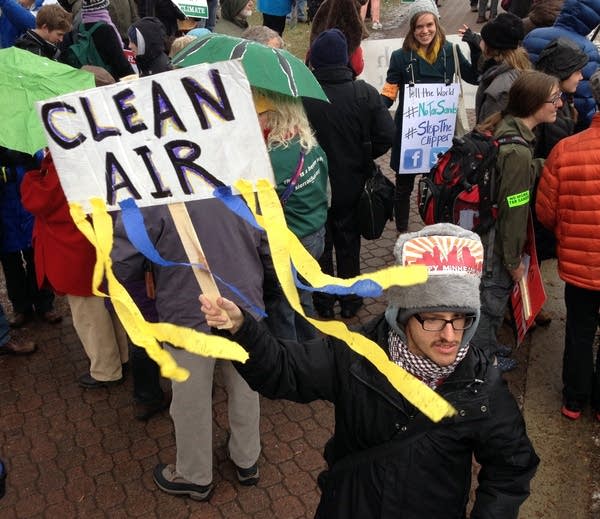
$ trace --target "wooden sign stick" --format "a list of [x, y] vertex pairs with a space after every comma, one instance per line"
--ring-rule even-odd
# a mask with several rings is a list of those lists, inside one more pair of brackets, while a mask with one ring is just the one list
[[[203, 251], [200, 241], [194, 228], [189, 214], [187, 208], [183, 202], [168, 204], [169, 210], [174, 223], [185, 250], [189, 263], [205, 265], [205, 270], [193, 265], [192, 269], [203, 294], [207, 296], [214, 305], [220, 294]], [[223, 329], [231, 328], [232, 324], [229, 318], [227, 322], [218, 328]], [[221, 311], [222, 316], [226, 313]]]

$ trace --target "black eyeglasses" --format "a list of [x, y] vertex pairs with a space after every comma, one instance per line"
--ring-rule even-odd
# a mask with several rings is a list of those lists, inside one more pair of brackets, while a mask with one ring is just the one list
[[549, 100], [545, 102], [548, 103], [550, 103], [554, 105], [555, 107], [561, 100], [562, 102], [562, 94], [564, 94], [560, 91]]
[[424, 318], [418, 314], [414, 314], [415, 319], [417, 320], [425, 331], [430, 331], [435, 332], [442, 331], [449, 322], [455, 331], [462, 331], [471, 327], [475, 321], [475, 315], [465, 315], [451, 319], [433, 318]]

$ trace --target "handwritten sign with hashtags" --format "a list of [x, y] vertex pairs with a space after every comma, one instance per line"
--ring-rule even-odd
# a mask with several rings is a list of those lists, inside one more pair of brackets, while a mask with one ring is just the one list
[[441, 84], [423, 84], [405, 85], [404, 94], [404, 112], [402, 116], [402, 140], [399, 173], [421, 173], [428, 172], [435, 163], [438, 155], [444, 152], [451, 147], [455, 126], [460, 86], [454, 83], [449, 85]]

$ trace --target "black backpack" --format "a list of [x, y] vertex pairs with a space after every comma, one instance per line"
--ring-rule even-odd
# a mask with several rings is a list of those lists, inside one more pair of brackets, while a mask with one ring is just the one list
[[496, 177], [496, 163], [500, 145], [514, 143], [530, 147], [526, 140], [519, 136], [509, 136], [496, 139], [490, 134], [474, 130], [461, 137], [454, 137], [452, 146], [444, 154], [440, 155], [437, 162], [431, 170], [420, 179], [418, 193], [418, 207], [420, 215], [426, 225], [437, 223], [452, 223], [481, 234], [485, 233], [493, 226], [497, 216], [497, 206], [495, 197]]

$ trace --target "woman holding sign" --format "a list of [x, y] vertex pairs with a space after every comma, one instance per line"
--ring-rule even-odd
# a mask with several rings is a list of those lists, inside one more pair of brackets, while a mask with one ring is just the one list
[[[399, 174], [403, 134], [402, 129], [404, 98], [404, 86], [419, 83], [438, 83], [449, 84], [453, 82], [458, 68], [463, 79], [472, 84], [477, 84], [477, 60], [482, 50], [476, 45], [470, 45], [472, 64], [465, 58], [458, 47], [453, 50], [453, 44], [446, 40], [445, 33], [439, 22], [439, 12], [433, 0], [416, 0], [409, 9], [410, 28], [402, 47], [392, 53], [385, 83], [381, 93], [383, 100], [388, 109], [399, 96], [399, 106], [395, 114], [396, 133], [392, 149], [390, 166], [396, 173], [395, 219], [398, 232], [407, 231], [411, 195], [416, 174], [405, 173]], [[457, 67], [454, 56], [457, 56], [459, 62]]]

